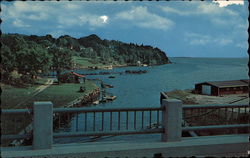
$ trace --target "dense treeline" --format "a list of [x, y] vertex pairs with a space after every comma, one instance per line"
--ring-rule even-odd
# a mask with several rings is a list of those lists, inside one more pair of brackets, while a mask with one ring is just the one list
[[57, 71], [59, 75], [63, 70], [72, 68], [73, 64], [72, 57], [77, 56], [83, 57], [91, 59], [92, 63], [98, 63], [118, 65], [135, 65], [139, 63], [150, 65], [157, 65], [170, 63], [164, 52], [159, 49], [148, 46], [139, 45], [130, 43], [129, 44], [113, 40], [101, 40], [97, 35], [92, 35], [78, 39], [65, 35], [58, 38], [53, 38], [51, 35], [41, 36], [32, 35], [30, 36], [18, 34], [3, 34], [1, 38], [1, 45], [2, 43], [1, 52], [2, 60], [1, 64], [2, 76], [2, 80], [5, 81], [21, 80], [31, 82], [39, 73], [43, 73], [52, 69]]

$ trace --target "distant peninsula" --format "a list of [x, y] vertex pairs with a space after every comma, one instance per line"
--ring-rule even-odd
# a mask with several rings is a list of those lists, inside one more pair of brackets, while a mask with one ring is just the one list
[[34, 35], [12, 34], [2, 34], [1, 39], [2, 44], [1, 51], [2, 62], [1, 67], [2, 75], [3, 79], [7, 81], [16, 77], [19, 78], [33, 78], [39, 74], [43, 74], [47, 72], [56, 71], [58, 76], [65, 70], [69, 70], [83, 68], [100, 69], [105, 68], [112, 69], [113, 67], [124, 66], [149, 66], [167, 64], [171, 62], [163, 51], [158, 48], [155, 48], [151, 46], [141, 44], [141, 45], [113, 40], [100, 39], [97, 35], [93, 34], [85, 37], [78, 38], [78, 39], [67, 35], [61, 36], [58, 38], [54, 38], [50, 35], [40, 36]]
[[[54, 38], [50, 35], [42, 36], [30, 35], [30, 36], [19, 34], [2, 34], [2, 42], [9, 50], [14, 51], [18, 51], [16, 48], [18, 44], [21, 47], [28, 47], [35, 44], [40, 46], [45, 49], [48, 49], [52, 47], [57, 47], [61, 49], [68, 50], [72, 53], [72, 55], [76, 60], [76, 64], [85, 65], [80, 63], [80, 59], [84, 58], [87, 65], [89, 63], [93, 65], [97, 64], [110, 65], [116, 66], [117, 65], [135, 66], [140, 65], [159, 65], [166, 64], [170, 63], [169, 59], [163, 51], [158, 48], [154, 48], [151, 46], [145, 45], [141, 45], [130, 43], [125, 43], [120, 41], [114, 40], [105, 40], [100, 39], [97, 35], [93, 34], [85, 37], [78, 38], [78, 39], [67, 35], [61, 36], [58, 38]], [[17, 45], [12, 45], [16, 43]]]

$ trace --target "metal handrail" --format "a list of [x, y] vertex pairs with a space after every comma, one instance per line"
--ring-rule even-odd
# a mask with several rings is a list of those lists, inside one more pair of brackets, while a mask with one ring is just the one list
[[250, 124], [233, 124], [229, 125], [218, 125], [202, 126], [184, 127], [183, 126], [182, 131], [199, 131], [206, 130], [221, 129], [228, 129], [241, 128], [245, 128], [250, 127]]
[[33, 110], [31, 109], [1, 109], [1, 113], [4, 114], [29, 114], [33, 112]]
[[54, 108], [53, 111], [55, 113], [79, 113], [83, 112], [81, 113], [90, 112], [117, 112], [121, 111], [119, 112], [134, 111], [151, 111], [162, 110], [165, 108], [161, 107], [134, 107], [128, 108], [118, 107], [120, 108], [115, 107], [113, 108]]
[[204, 105], [183, 105], [183, 110], [188, 109], [209, 109], [224, 108], [242, 108], [249, 107], [250, 109], [250, 106], [247, 104], [206, 104]]
[[148, 134], [159, 133], [163, 133], [164, 131], [164, 129], [162, 128], [158, 128], [154, 129], [148, 129], [138, 130], [134, 130], [118, 131], [119, 130], [113, 131], [108, 131], [102, 132], [104, 131], [90, 132], [74, 132], [54, 133], [53, 136], [54, 138], [71, 137], [80, 137], [97, 136], [107, 136], [114, 135], [112, 136], [118, 135], [122, 135], [139, 134]]
[[19, 135], [3, 135], [1, 136], [1, 140], [18, 140], [23, 139], [32, 138], [32, 134], [23, 134]]
[[[164, 110], [164, 107], [140, 107], [122, 108], [124, 107], [116, 108], [117, 107], [111, 108], [89, 108], [83, 107], [85, 108], [54, 108], [53, 111], [55, 113], [66, 113], [85, 112], [108, 112], [129, 111], [139, 111], [160, 110]], [[248, 104], [208, 104], [204, 105], [183, 105], [183, 109], [204, 109], [223, 108], [239, 108], [250, 107]], [[1, 110], [2, 114], [28, 114], [34, 111], [31, 109], [3, 109]]]

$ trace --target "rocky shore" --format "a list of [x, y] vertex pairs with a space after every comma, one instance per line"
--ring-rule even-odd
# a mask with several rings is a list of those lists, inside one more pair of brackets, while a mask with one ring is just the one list
[[84, 95], [85, 96], [80, 97], [69, 103], [64, 106], [65, 107], [79, 107], [86, 106], [91, 104], [95, 101], [99, 99], [100, 95], [100, 89], [98, 86], [97, 88], [93, 90], [93, 91], [89, 93]]

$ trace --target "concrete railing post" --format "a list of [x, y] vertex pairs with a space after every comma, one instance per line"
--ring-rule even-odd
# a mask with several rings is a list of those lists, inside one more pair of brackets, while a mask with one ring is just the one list
[[34, 102], [33, 111], [34, 116], [33, 117], [33, 149], [49, 149], [52, 147], [53, 141], [53, 104], [50, 102]]
[[165, 108], [165, 110], [163, 110], [162, 117], [162, 124], [164, 129], [164, 133], [162, 135], [162, 141], [167, 142], [179, 141], [181, 140], [182, 132], [182, 103], [180, 100], [174, 99], [163, 99], [162, 104]]

